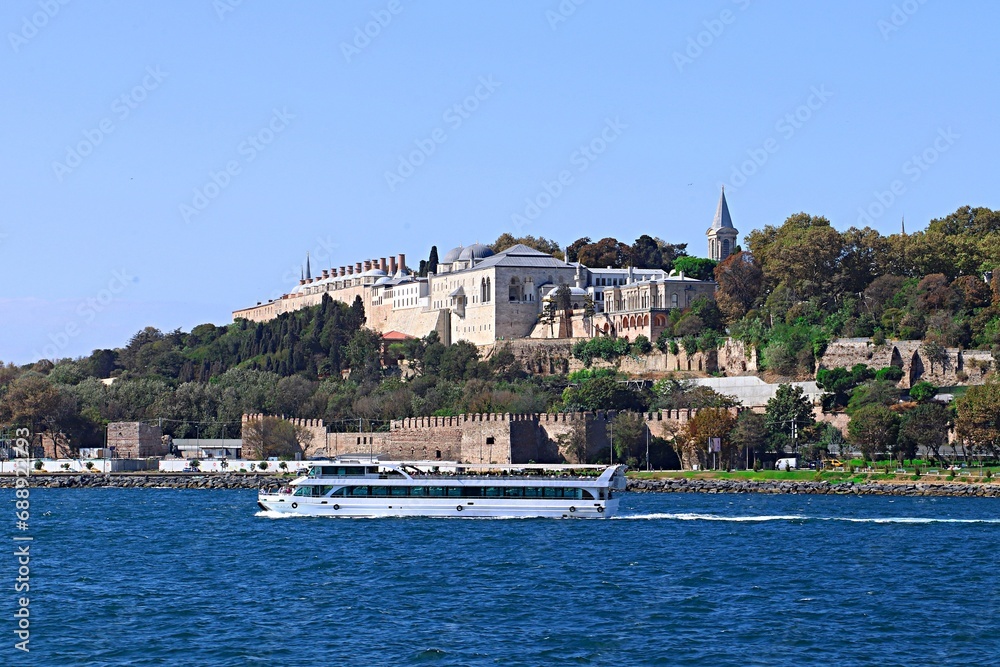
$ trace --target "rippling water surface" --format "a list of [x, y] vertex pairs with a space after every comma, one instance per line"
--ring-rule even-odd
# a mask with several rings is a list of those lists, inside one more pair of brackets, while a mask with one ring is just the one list
[[[600, 665], [1000, 665], [998, 598], [1000, 594], [1000, 501], [983, 499], [663, 494], [626, 494], [619, 517], [608, 521], [418, 519], [359, 520], [280, 518], [259, 515], [251, 491], [40, 489], [32, 493], [32, 651], [28, 662], [11, 651], [13, 624], [8, 621], [0, 664], [79, 665]], [[15, 572], [8, 556], [5, 572]]]

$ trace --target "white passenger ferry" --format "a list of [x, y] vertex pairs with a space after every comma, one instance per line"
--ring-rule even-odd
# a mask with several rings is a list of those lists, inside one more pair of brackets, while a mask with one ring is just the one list
[[548, 473], [529, 475], [472, 475], [422, 471], [416, 463], [380, 463], [376, 457], [338, 457], [332, 461], [314, 464], [307, 474], [276, 490], [262, 490], [258, 496], [258, 504], [263, 510], [308, 516], [360, 517], [412, 516], [429, 517], [609, 518], [617, 512], [620, 494], [625, 488], [625, 466], [611, 465], [595, 476], [565, 476]]

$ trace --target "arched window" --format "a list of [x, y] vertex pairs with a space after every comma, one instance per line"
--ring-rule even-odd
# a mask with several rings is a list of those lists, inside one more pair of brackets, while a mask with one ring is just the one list
[[675, 292], [671, 296], [671, 308], [677, 308], [678, 306], [678, 296]]
[[487, 276], [486, 281], [486, 287], [485, 300], [488, 302], [492, 301], [492, 291], [491, 278]]
[[725, 238], [722, 242], [722, 252], [720, 258], [721, 259], [727, 258], [730, 253], [730, 240]]

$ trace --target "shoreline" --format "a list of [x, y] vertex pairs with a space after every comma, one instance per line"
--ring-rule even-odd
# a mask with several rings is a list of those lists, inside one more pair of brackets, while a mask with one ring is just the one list
[[669, 478], [651, 479], [628, 479], [627, 490], [642, 493], [750, 493], [773, 494], [840, 495], [925, 496], [984, 497], [1000, 497], [1000, 484], [976, 482], [891, 482], [883, 481], [857, 482], [849, 481], [839, 482], [804, 480], [744, 480], [701, 478]]
[[[744, 480], [701, 478], [668, 477], [652, 479], [628, 478], [627, 491], [642, 493], [750, 493], [773, 494], [844, 495], [991, 497], [1000, 497], [1000, 483], [976, 482], [907, 482], [903, 481], [839, 482], [804, 480]], [[244, 473], [210, 474], [184, 473], [114, 473], [108, 474], [44, 473], [29, 476], [29, 488], [152, 488], [224, 490], [241, 489], [254, 489], [289, 480], [272, 474]], [[0, 489], [13, 489], [17, 480], [13, 475], [2, 475], [0, 479]]]

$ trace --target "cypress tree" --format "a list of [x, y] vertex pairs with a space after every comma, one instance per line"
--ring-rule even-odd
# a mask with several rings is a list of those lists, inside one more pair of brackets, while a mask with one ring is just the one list
[[426, 272], [422, 275], [426, 275], [430, 273], [436, 273], [439, 261], [438, 252], [436, 245], [433, 245], [430, 251], [429, 258], [426, 264]]

